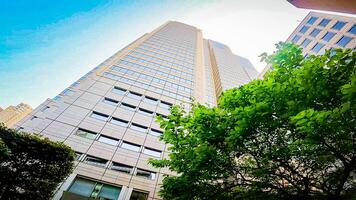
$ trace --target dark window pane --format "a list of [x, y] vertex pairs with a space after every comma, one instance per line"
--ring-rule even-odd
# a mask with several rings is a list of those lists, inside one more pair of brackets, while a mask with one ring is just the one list
[[77, 178], [73, 183], [70, 188], [69, 191], [70, 192], [87, 197], [90, 197], [93, 190], [95, 186], [95, 182], [79, 178]]
[[127, 127], [128, 123], [128, 121], [116, 118], [113, 117], [110, 121], [111, 123], [122, 126]]
[[106, 165], [107, 161], [108, 160], [106, 160], [99, 158], [87, 155], [85, 159], [84, 160], [85, 163], [98, 166], [103, 167]]
[[78, 129], [75, 134], [76, 135], [84, 138], [91, 139], [95, 139], [97, 134], [97, 133], [90, 131], [82, 129]]
[[309, 29], [309, 26], [303, 26], [300, 30], [299, 32], [304, 33]]
[[98, 141], [108, 144], [112, 145], [117, 146], [119, 142], [119, 140], [109, 137], [102, 135], [100, 135], [98, 139]]
[[98, 196], [98, 199], [107, 200], [114, 200], [118, 199], [121, 189], [117, 187], [109, 185], [104, 184], [100, 190], [100, 192]]
[[321, 43], [317, 43], [312, 49], [313, 52], [318, 53], [324, 46], [325, 45]]
[[356, 35], [356, 24], [352, 26], [352, 27], [348, 32]]
[[338, 21], [332, 28], [337, 30], [341, 30], [344, 26], [346, 23], [347, 22]]
[[122, 88], [117, 87], [115, 86], [112, 91], [113, 92], [120, 95], [124, 95], [126, 92], [126, 90]]
[[301, 45], [302, 47], [306, 47], [311, 41], [312, 40], [306, 39], [305, 39]]
[[109, 115], [104, 114], [97, 112], [93, 111], [92, 115], [91, 113], [91, 117], [92, 117], [99, 120], [106, 121], [108, 119]]
[[119, 163], [113, 162], [113, 164], [111, 168], [113, 170], [125, 173], [131, 174], [133, 170], [133, 167], [131, 166], [126, 165]]
[[324, 27], [328, 25], [328, 23], [332, 20], [328, 19], [323, 19], [319, 24], [319, 25]]
[[327, 41], [329, 41], [334, 37], [335, 33], [331, 32], [328, 32], [323, 36], [322, 40], [329, 42]]
[[140, 146], [138, 145], [127, 142], [123, 142], [121, 146], [122, 148], [134, 151], [139, 152], [140, 148]]
[[112, 105], [116, 105], [120, 102], [119, 101], [105, 97], [103, 101], [105, 103]]
[[315, 29], [309, 34], [314, 37], [315, 37], [319, 34], [321, 30], [319, 29]]
[[343, 36], [337, 43], [337, 45], [341, 47], [345, 47], [352, 39], [352, 38], [345, 36]]
[[141, 192], [137, 191], [133, 191], [131, 195], [130, 200], [147, 200], [148, 198], [148, 193]]
[[297, 43], [301, 37], [302, 36], [296, 35], [295, 35], [292, 40], [293, 43]]
[[314, 24], [314, 23], [317, 19], [317, 17], [312, 17], [306, 22], [309, 24]]

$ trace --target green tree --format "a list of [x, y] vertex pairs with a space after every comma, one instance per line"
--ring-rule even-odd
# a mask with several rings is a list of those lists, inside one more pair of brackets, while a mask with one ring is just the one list
[[62, 143], [50, 141], [48, 138], [42, 138], [38, 135], [25, 133], [6, 128], [0, 124], [0, 199], [9, 200], [22, 200], [26, 199], [41, 200], [50, 199], [58, 185], [61, 182], [72, 172], [75, 155], [71, 148]]
[[356, 53], [349, 49], [345, 50], [337, 49], [318, 56], [312, 55], [306, 59], [303, 58], [301, 49], [293, 44], [285, 44], [279, 43], [275, 53], [269, 56], [265, 54], [261, 56], [275, 69], [266, 75], [265, 80], [256, 80], [238, 88], [229, 90], [222, 94], [216, 107], [210, 108], [203, 105], [195, 104], [190, 112], [185, 112], [182, 108], [173, 107], [167, 121], [159, 118], [161, 126], [165, 131], [161, 138], [165, 142], [171, 144], [169, 159], [149, 161], [154, 167], [167, 167], [171, 170], [177, 172], [178, 176], [166, 176], [160, 194], [163, 198], [171, 200], [183, 200], [194, 199], [198, 200], [255, 199], [347, 199], [356, 196], [355, 170], [356, 164], [355, 114], [356, 110]]

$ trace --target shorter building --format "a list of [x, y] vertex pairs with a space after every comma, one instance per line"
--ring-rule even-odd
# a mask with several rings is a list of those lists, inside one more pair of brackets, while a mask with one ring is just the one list
[[[348, 49], [356, 49], [356, 18], [315, 12], [310, 12], [303, 20], [288, 38], [285, 42], [291, 42], [295, 44], [300, 46], [303, 50], [303, 54], [306, 58], [310, 55], [320, 55], [324, 53], [328, 49], [339, 48]], [[259, 78], [263, 78], [266, 72], [270, 70], [270, 66], [269, 65], [260, 73]]]
[[15, 106], [10, 106], [3, 110], [0, 107], [0, 123], [4, 123], [6, 127], [12, 128], [11, 127], [22, 119], [32, 111], [32, 108], [28, 105], [24, 103], [20, 103], [19, 105]]

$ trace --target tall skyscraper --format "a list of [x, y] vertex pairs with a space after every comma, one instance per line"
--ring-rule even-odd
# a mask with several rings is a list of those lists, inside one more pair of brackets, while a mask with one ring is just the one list
[[203, 39], [201, 30], [191, 26], [177, 22], [169, 22], [146, 34], [124, 48], [96, 67], [53, 99], [48, 99], [37, 108], [27, 117], [15, 126], [23, 131], [39, 133], [55, 141], [61, 141], [70, 146], [77, 152], [77, 158], [74, 173], [61, 185], [54, 198], [66, 200], [73, 199], [110, 199], [131, 200], [160, 199], [158, 192], [164, 175], [176, 175], [167, 169], [155, 169], [147, 163], [149, 158], [168, 158], [168, 144], [159, 141], [159, 137], [163, 132], [154, 117], [159, 115], [166, 118], [172, 105], [181, 105], [188, 109], [192, 100], [216, 106], [216, 101], [222, 90], [247, 83], [257, 76], [257, 72], [247, 59], [234, 55], [227, 46], [213, 41]]
[[354, 0], [286, 0], [295, 6], [299, 8], [313, 9], [316, 10], [323, 10], [336, 12], [340, 12], [352, 14], [356, 14], [356, 4]]
[[[313, 54], [323, 54], [326, 49], [339, 48], [349, 48], [355, 50], [356, 46], [356, 18], [315, 12], [310, 12], [303, 20], [288, 38], [285, 42], [291, 42], [298, 45], [303, 48], [303, 54], [306, 56]], [[259, 78], [263, 77], [266, 72], [271, 68], [268, 66], [260, 73]]]
[[11, 106], [7, 107], [4, 111], [1, 107], [0, 110], [0, 123], [4, 123], [4, 125], [8, 127], [12, 127], [14, 125], [22, 119], [32, 111], [32, 109], [29, 105], [22, 103], [21, 103], [16, 106]]

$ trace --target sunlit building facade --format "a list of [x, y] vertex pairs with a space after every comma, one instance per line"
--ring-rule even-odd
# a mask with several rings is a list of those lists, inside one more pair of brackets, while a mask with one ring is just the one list
[[[286, 41], [291, 42], [298, 45], [302, 47], [304, 56], [306, 57], [313, 54], [316, 55], [324, 53], [326, 49], [341, 48], [349, 48], [355, 50], [356, 46], [356, 18], [315, 12], [310, 12], [303, 20], [288, 38]], [[259, 76], [263, 77], [264, 75], [270, 68], [268, 65]]]
[[39, 133], [55, 141], [60, 141], [72, 147], [77, 155], [74, 172], [59, 188], [54, 199], [98, 199], [143, 200], [161, 199], [158, 193], [164, 175], [176, 175], [165, 168], [158, 169], [151, 166], [146, 162], [151, 158], [159, 159], [168, 157], [168, 145], [159, 140], [162, 130], [155, 119], [157, 115], [166, 118], [172, 105], [180, 105], [190, 110], [190, 102], [195, 101], [214, 106], [222, 90], [241, 85], [250, 81], [257, 76], [257, 72], [247, 59], [234, 55], [226, 45], [203, 39], [201, 30], [189, 25], [171, 21], [142, 36], [100, 64], [53, 99], [48, 99], [38, 107], [27, 117], [15, 126], [19, 130]]
[[32, 107], [24, 103], [21, 103], [16, 106], [10, 106], [3, 110], [4, 109], [0, 108], [0, 123], [3, 123], [5, 126], [10, 128], [22, 119], [32, 111]]

